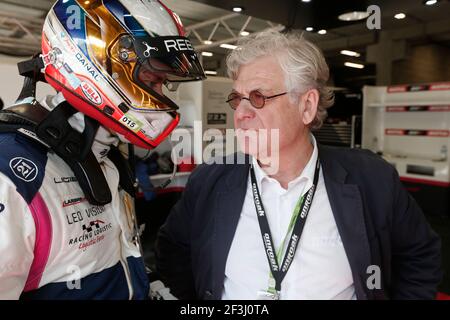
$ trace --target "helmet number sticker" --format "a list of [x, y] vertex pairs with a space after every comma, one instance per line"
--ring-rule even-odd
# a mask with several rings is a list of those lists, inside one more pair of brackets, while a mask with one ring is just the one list
[[132, 115], [128, 113], [124, 115], [123, 115], [120, 120], [122, 124], [123, 124], [130, 129], [135, 132], [139, 132], [143, 124]]

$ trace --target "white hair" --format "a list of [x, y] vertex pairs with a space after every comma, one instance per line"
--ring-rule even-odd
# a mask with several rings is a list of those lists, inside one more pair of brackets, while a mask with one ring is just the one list
[[228, 69], [228, 76], [233, 79], [237, 79], [239, 67], [249, 63], [258, 58], [266, 56], [272, 56], [276, 57], [284, 73], [285, 83], [288, 92], [299, 94], [311, 89], [317, 89], [319, 93], [319, 99], [316, 117], [310, 125], [311, 129], [319, 129], [322, 125], [327, 115], [327, 108], [333, 105], [334, 101], [334, 94], [332, 90], [326, 86], [329, 76], [329, 69], [322, 52], [318, 47], [309, 41], [303, 38], [302, 34], [294, 32], [282, 33], [273, 30], [269, 30], [244, 38], [238, 42], [238, 48], [230, 53], [226, 61]]

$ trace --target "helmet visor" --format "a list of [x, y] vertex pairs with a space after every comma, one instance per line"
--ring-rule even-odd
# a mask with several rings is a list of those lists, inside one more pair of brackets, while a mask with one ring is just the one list
[[168, 111], [177, 109], [176, 104], [163, 94], [162, 85], [173, 82], [192, 81], [201, 80], [205, 78], [204, 72], [196, 54], [187, 38], [178, 36], [160, 37], [133, 37], [125, 36], [119, 38], [110, 49], [111, 64], [108, 72], [115, 80], [125, 94], [133, 109], [141, 111]]
[[153, 37], [144, 36], [146, 37], [134, 37], [134, 48], [141, 65], [145, 65], [149, 68], [157, 72], [165, 72], [167, 75], [167, 81], [173, 82], [203, 80], [205, 77], [203, 69], [198, 59], [197, 53], [194, 50], [188, 38], [179, 36]]

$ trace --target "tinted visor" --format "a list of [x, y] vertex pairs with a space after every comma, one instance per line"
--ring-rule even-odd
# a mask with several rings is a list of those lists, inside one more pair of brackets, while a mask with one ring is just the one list
[[[166, 80], [170, 82], [192, 81], [205, 79], [204, 71], [198, 59], [197, 53], [194, 50], [188, 38], [179, 36], [153, 37], [144, 36], [146, 37], [135, 37], [133, 41], [135, 51], [138, 57], [139, 62], [137, 68], [143, 67], [155, 71], [155, 73], [161, 72], [166, 74]], [[135, 74], [140, 72], [140, 70], [136, 70]]]
[[121, 90], [133, 109], [141, 111], [169, 111], [178, 109], [175, 103], [163, 94], [162, 84], [169, 88], [179, 82], [201, 80], [205, 78], [201, 65], [187, 38], [175, 36], [165, 37], [132, 37], [125, 34], [117, 37], [107, 49], [108, 61], [108, 73], [114, 80]]

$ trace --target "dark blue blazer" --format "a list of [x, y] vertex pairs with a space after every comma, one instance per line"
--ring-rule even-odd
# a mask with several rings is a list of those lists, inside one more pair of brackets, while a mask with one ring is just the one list
[[[358, 299], [433, 299], [442, 276], [441, 267], [440, 241], [427, 222], [420, 208], [403, 187], [395, 168], [378, 156], [369, 151], [334, 148], [319, 145], [319, 154], [329, 200], [350, 265]], [[157, 271], [176, 296], [189, 299], [221, 299], [226, 261], [238, 222], [246, 193], [249, 168], [248, 157], [245, 164], [223, 164], [201, 165], [192, 174], [182, 197], [172, 210], [159, 233], [156, 246], [157, 258]], [[381, 268], [381, 286], [375, 289], [374, 271], [370, 268], [373, 264]]]

